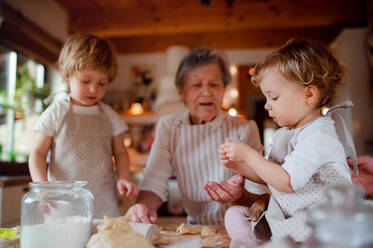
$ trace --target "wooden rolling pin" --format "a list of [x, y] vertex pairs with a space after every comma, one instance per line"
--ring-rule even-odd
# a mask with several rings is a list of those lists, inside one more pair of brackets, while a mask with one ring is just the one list
[[153, 243], [156, 239], [158, 239], [160, 232], [158, 225], [152, 224], [138, 223], [130, 222], [128, 223], [132, 230], [134, 231], [141, 234], [142, 235]]

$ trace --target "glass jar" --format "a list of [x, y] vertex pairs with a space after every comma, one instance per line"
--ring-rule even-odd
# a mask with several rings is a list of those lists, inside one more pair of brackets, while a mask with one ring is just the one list
[[373, 247], [373, 209], [372, 205], [363, 199], [364, 194], [364, 190], [354, 185], [336, 185], [327, 190], [328, 201], [312, 209], [308, 213], [308, 223], [313, 229], [313, 234], [310, 238], [302, 247], [325, 248], [337, 247], [342, 248], [364, 248]]
[[67, 248], [84, 248], [91, 234], [91, 225], [93, 213], [93, 196], [85, 187], [88, 183], [84, 181], [53, 181], [55, 182], [35, 183], [29, 183], [31, 190], [22, 198], [21, 217], [21, 247], [24, 248]]

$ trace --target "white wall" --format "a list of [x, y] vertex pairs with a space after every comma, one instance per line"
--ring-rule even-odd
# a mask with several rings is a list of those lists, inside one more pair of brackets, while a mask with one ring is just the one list
[[223, 50], [223, 51], [228, 57], [229, 62], [232, 64], [237, 64], [235, 65], [244, 64], [254, 64], [264, 59], [264, 57], [276, 49], [255, 49], [247, 50], [249, 49], [245, 49], [243, 50]]
[[155, 65], [155, 70], [154, 81], [155, 85], [158, 85], [160, 77], [166, 74], [166, 53], [153, 53], [151, 54], [140, 54], [124, 55], [118, 56], [118, 76], [108, 90], [119, 91], [123, 91], [127, 90], [132, 86], [132, 82], [130, 82], [130, 67], [137, 65]]
[[364, 154], [369, 153], [373, 156], [373, 151], [369, 150], [365, 142], [369, 140], [373, 141], [373, 130], [372, 125], [373, 121], [372, 90], [373, 85], [369, 75], [369, 69], [367, 57], [366, 39], [367, 29], [365, 28], [356, 28], [352, 29], [346, 29], [341, 32], [334, 42], [333, 47], [335, 49], [336, 55], [342, 62], [345, 66], [345, 75], [344, 84], [337, 93], [336, 103], [350, 99], [353, 101], [354, 105], [353, 110], [345, 112], [344, 116], [349, 126], [352, 131], [355, 144], [358, 154]]

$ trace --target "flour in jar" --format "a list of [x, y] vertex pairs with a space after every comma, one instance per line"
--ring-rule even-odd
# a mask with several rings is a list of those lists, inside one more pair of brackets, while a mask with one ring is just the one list
[[23, 226], [21, 230], [21, 247], [24, 248], [67, 248], [84, 248], [86, 244], [90, 237], [91, 231], [91, 217], [73, 216], [62, 219], [50, 220], [42, 224], [30, 225]]

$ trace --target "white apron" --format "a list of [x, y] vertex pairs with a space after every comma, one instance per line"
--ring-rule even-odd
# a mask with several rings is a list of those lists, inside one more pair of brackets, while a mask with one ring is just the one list
[[56, 134], [53, 138], [51, 148], [51, 160], [48, 169], [48, 180], [52, 181], [61, 180], [79, 180], [88, 181], [87, 189], [94, 195], [94, 218], [103, 218], [104, 215], [114, 217], [119, 217], [119, 212], [116, 195], [115, 180], [113, 171], [112, 152], [112, 129], [110, 120], [103, 111], [101, 103], [98, 103], [100, 114], [96, 115], [87, 115], [74, 113], [72, 109], [72, 105], [69, 97], [69, 109], [60, 123], [57, 127]]
[[[240, 140], [244, 137], [239, 137], [239, 133], [234, 131], [227, 132], [228, 138], [221, 135], [216, 135], [216, 128], [223, 128], [226, 116], [223, 112], [213, 121], [203, 125], [180, 125], [184, 119], [184, 116], [180, 116], [178, 121], [172, 129], [171, 137], [174, 137], [170, 143], [171, 163], [175, 171], [184, 209], [188, 215], [187, 220], [190, 224], [202, 223], [212, 225], [221, 225], [224, 220], [224, 214], [230, 205], [226, 203], [222, 204], [215, 201], [210, 200], [203, 190], [203, 186], [206, 181], [227, 180], [233, 176], [234, 172], [220, 165], [217, 152], [220, 144], [224, 143], [225, 139], [229, 138], [233, 140]], [[206, 141], [210, 146], [206, 151]], [[216, 156], [210, 157], [216, 152]], [[201, 150], [205, 151], [201, 154]]]

